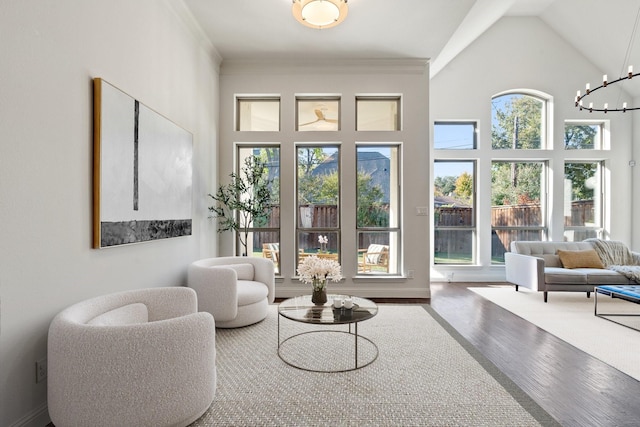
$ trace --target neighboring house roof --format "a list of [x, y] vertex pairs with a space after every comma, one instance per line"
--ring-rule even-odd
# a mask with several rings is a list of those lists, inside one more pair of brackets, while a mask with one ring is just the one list
[[445, 206], [458, 207], [463, 207], [467, 208], [471, 206], [453, 197], [449, 196], [434, 196], [434, 206], [437, 207]]
[[[383, 192], [383, 202], [389, 203], [390, 197], [389, 179], [390, 163], [390, 159], [381, 153], [377, 152], [358, 152], [358, 172], [364, 172], [370, 175], [372, 184], [380, 186]], [[337, 152], [326, 159], [315, 168], [312, 172], [313, 176], [324, 175], [329, 175], [337, 170]]]

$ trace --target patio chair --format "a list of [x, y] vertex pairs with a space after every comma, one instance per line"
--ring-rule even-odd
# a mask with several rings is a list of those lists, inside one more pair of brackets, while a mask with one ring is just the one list
[[389, 270], [389, 245], [374, 244], [370, 244], [368, 248], [359, 250], [359, 254], [362, 254], [362, 259], [359, 263], [359, 270], [362, 272], [371, 272], [373, 267], [379, 267], [384, 269], [388, 274]]
[[279, 243], [263, 243], [263, 247], [262, 252], [264, 258], [267, 258], [272, 260], [276, 266], [279, 265]]

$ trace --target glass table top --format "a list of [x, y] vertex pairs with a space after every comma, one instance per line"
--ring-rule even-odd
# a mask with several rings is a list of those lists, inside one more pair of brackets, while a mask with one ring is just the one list
[[[291, 320], [305, 323], [320, 324], [343, 324], [360, 322], [374, 317], [378, 311], [377, 305], [372, 301], [365, 298], [335, 294], [328, 294], [327, 301], [324, 305], [316, 305], [311, 300], [311, 295], [300, 296], [288, 299], [279, 304], [278, 309], [278, 314]], [[342, 308], [334, 308], [333, 303], [334, 298], [339, 298], [343, 299], [351, 297], [354, 305], [351, 309]]]

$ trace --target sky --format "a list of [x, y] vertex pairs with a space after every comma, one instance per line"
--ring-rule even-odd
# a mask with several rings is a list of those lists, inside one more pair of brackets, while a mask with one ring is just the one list
[[[436, 150], [443, 149], [453, 150], [454, 149], [471, 149], [475, 148], [474, 137], [475, 127], [475, 123], [451, 123], [441, 122], [434, 125], [434, 147]], [[473, 174], [473, 162], [451, 161], [436, 161], [434, 167], [434, 177], [445, 176], [458, 176], [464, 172]]]

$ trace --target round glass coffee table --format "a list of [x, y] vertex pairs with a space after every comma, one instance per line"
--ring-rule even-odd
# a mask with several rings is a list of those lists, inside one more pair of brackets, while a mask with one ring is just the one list
[[[344, 372], [359, 369], [369, 365], [378, 358], [378, 348], [374, 342], [358, 333], [358, 324], [375, 316], [379, 309], [373, 301], [359, 297], [350, 297], [354, 303], [352, 308], [334, 308], [333, 303], [334, 298], [345, 299], [348, 295], [328, 295], [328, 302], [323, 305], [316, 305], [311, 300], [311, 295], [300, 296], [288, 299], [279, 304], [278, 311], [278, 355], [286, 363], [293, 367], [312, 372]], [[290, 330], [291, 335], [281, 340], [281, 318], [291, 320], [298, 323], [294, 324], [288, 323], [284, 329]], [[337, 330], [335, 325], [348, 325], [348, 330]], [[309, 331], [309, 325], [314, 325], [315, 329]]]

